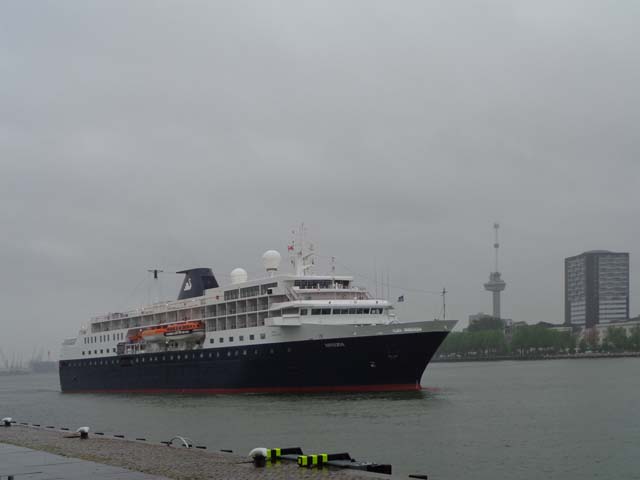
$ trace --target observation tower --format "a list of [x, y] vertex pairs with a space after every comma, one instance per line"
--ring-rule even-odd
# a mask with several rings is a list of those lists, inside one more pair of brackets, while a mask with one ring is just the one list
[[494, 246], [495, 254], [495, 270], [490, 273], [489, 280], [484, 286], [485, 290], [492, 292], [493, 300], [493, 317], [497, 318], [501, 318], [500, 292], [506, 288], [506, 282], [501, 279], [501, 274], [499, 271], [498, 264], [499, 242], [498, 238], [499, 224], [494, 222], [495, 238]]

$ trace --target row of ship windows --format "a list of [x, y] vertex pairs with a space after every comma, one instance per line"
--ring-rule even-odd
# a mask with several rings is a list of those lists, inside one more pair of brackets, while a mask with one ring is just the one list
[[232, 300], [240, 298], [255, 297], [255, 296], [271, 294], [272, 289], [277, 287], [277, 282], [272, 283], [259, 285], [238, 289], [228, 290], [224, 292], [224, 300]]
[[109, 334], [97, 335], [89, 337], [84, 337], [84, 344], [91, 344], [101, 342], [109, 341], [124, 340], [124, 333], [115, 333], [113, 334]]
[[[300, 309], [300, 315], [347, 315], [358, 314], [373, 315], [384, 314], [384, 308], [359, 308], [351, 307], [349, 308], [326, 308]], [[125, 333], [115, 333], [111, 334], [106, 334], [90, 336], [83, 339], [84, 344], [89, 344], [100, 343], [110, 341], [117, 341], [124, 340], [125, 336]], [[296, 308], [284, 309], [284, 314], [298, 314], [298, 309]], [[276, 311], [273, 316], [279, 316], [283, 313]], [[235, 326], [231, 326], [231, 328], [236, 328]]]
[[[317, 308], [315, 309], [310, 309], [310, 315], [329, 315], [331, 314], [336, 315], [359, 314], [383, 314], [383, 308]], [[300, 315], [309, 315], [309, 309], [301, 309]]]
[[[181, 360], [212, 358], [247, 356], [250, 352], [246, 349], [241, 350], [228, 350], [225, 355], [220, 352], [214, 352], [195, 354], [183, 354], [161, 355], [131, 359], [131, 363], [148, 363], [168, 361]], [[121, 358], [115, 359], [81, 360], [65, 362], [69, 366], [80, 366], [115, 365], [121, 363]], [[253, 355], [259, 355], [260, 349], [253, 349]], [[276, 349], [270, 348], [268, 351], [269, 354], [274, 354]], [[289, 354], [292, 350], [289, 346], [286, 350]], [[264, 354], [267, 350], [263, 349]]]
[[[239, 341], [245, 341], [245, 336], [241, 335], [238, 337]], [[266, 338], [266, 334], [264, 333], [260, 333], [260, 339], [264, 339]], [[235, 337], [231, 336], [227, 338], [229, 342], [233, 342]], [[249, 336], [249, 340], [254, 340], [256, 335], [252, 334], [250, 335]], [[219, 343], [224, 343], [224, 337], [219, 337]], [[215, 340], [214, 338], [210, 338], [209, 342], [213, 344], [214, 342], [215, 344]]]
[[[93, 354], [99, 354], [110, 353], [110, 349], [106, 348], [108, 349], [93, 350]], [[83, 356], [92, 354], [91, 350], [86, 351], [81, 351]], [[260, 333], [259, 336], [260, 339], [266, 339], [266, 333]], [[238, 336], [238, 341], [245, 341], [245, 336], [243, 335]], [[248, 336], [250, 341], [255, 340], [255, 336], [256, 335], [252, 334]], [[231, 336], [227, 338], [229, 342], [234, 342], [234, 338], [235, 337]], [[219, 338], [219, 343], [224, 343], [225, 339], [222, 337]], [[215, 339], [210, 337], [210, 343], [215, 343]], [[116, 348], [112, 348], [113, 353], [116, 353]]]

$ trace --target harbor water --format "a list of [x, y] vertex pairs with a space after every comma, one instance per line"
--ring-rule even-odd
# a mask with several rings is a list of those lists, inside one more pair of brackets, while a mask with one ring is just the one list
[[349, 452], [358, 459], [393, 464], [395, 474], [427, 473], [430, 479], [456, 479], [493, 480], [497, 478], [536, 479], [542, 478], [563, 479], [607, 478], [640, 479], [640, 417], [636, 410], [640, 395], [640, 358], [485, 362], [429, 365], [421, 383], [426, 388], [421, 392], [302, 395], [178, 395], [60, 394], [57, 374], [40, 374], [0, 377], [0, 416], [47, 425], [74, 427], [89, 425], [93, 430], [161, 441], [180, 433], [211, 449], [230, 449], [243, 454], [255, 446], [278, 447], [299, 446], [309, 452]]

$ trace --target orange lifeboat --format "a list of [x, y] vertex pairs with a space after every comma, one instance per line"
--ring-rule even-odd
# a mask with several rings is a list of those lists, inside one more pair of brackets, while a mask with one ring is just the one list
[[154, 327], [144, 330], [141, 334], [142, 339], [148, 342], [153, 342], [162, 341], [165, 339], [165, 335], [168, 329], [164, 327]]
[[141, 332], [142, 339], [148, 342], [156, 342], [169, 340], [180, 341], [197, 341], [202, 339], [205, 334], [205, 329], [204, 322], [200, 321], [188, 321], [170, 324], [154, 326]]

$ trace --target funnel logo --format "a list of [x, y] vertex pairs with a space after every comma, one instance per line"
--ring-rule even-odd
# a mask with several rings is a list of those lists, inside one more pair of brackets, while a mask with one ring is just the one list
[[188, 278], [185, 283], [185, 285], [183, 291], [190, 291], [192, 287], [191, 280], [192, 279]]

